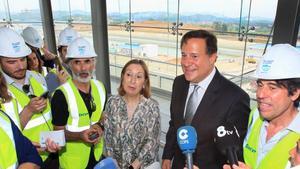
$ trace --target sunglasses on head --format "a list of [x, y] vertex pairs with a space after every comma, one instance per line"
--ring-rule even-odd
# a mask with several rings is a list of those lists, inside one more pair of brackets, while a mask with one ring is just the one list
[[94, 99], [91, 95], [90, 103], [90, 107], [92, 112], [94, 112], [96, 109], [96, 105], [94, 101]]
[[28, 84], [26, 84], [22, 86], [22, 89], [25, 94], [26, 92], [26, 96], [27, 94], [30, 99], [36, 97], [35, 95], [31, 94], [28, 95], [28, 94], [30, 91], [30, 85]]

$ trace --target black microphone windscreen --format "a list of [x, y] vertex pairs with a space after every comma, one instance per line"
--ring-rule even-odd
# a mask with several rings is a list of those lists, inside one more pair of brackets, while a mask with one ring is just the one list
[[223, 155], [225, 155], [227, 154], [226, 150], [231, 149], [235, 151], [238, 151], [240, 147], [239, 146], [241, 145], [241, 141], [239, 137], [239, 134], [235, 126], [229, 123], [227, 123], [217, 127], [215, 135], [215, 141], [217, 148], [221, 151]]

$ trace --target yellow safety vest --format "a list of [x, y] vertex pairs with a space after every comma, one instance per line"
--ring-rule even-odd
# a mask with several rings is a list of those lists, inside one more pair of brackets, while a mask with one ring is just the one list
[[[57, 89], [62, 91], [65, 97], [68, 104], [69, 117], [67, 121], [66, 130], [73, 132], [80, 132], [84, 130], [89, 129], [92, 124], [96, 123], [100, 120], [101, 116], [103, 110], [106, 97], [106, 93], [104, 85], [100, 82], [96, 80], [91, 80], [91, 94], [93, 98], [96, 105], [96, 110], [92, 114], [90, 119], [89, 114], [84, 102], [78, 90], [71, 79], [64, 84]], [[86, 168], [88, 162], [91, 149], [92, 145], [76, 141], [70, 141], [66, 143], [65, 150], [64, 148], [60, 153], [59, 159], [60, 167], [64, 169], [81, 169]], [[96, 160], [98, 161], [102, 155], [103, 149], [103, 138], [101, 138], [98, 144], [94, 145], [94, 155]]]
[[0, 168], [3, 169], [13, 169], [17, 168], [18, 164], [17, 156], [16, 152], [15, 145], [12, 128], [11, 127], [11, 123], [8, 117], [1, 112], [0, 115], [0, 140], [1, 138], [0, 145]]
[[15, 98], [11, 98], [13, 99], [11, 101], [6, 103], [2, 103], [0, 107], [1, 109], [2, 110], [10, 117], [19, 129], [21, 130], [21, 126], [20, 122], [19, 111], [22, 109]]
[[[49, 100], [47, 100], [47, 107], [40, 113], [35, 113], [28, 122], [25, 127], [23, 131], [22, 130], [23, 135], [30, 139], [32, 141], [36, 142], [40, 142], [40, 132], [43, 131], [49, 131], [53, 130], [53, 126], [51, 122], [52, 118], [50, 104]], [[23, 109], [30, 101], [30, 99], [25, 93], [14, 86], [9, 84], [8, 87], [9, 91], [12, 93], [13, 97], [17, 99]], [[37, 96], [39, 96], [45, 92], [46, 91], [40, 83], [35, 79], [31, 77], [29, 80], [31, 86], [33, 90], [33, 94]], [[40, 155], [43, 161], [48, 157], [49, 153], [45, 152], [41, 152]]]
[[[300, 133], [291, 132], [289, 133], [283, 138], [273, 147], [271, 151], [267, 153], [265, 157], [261, 160], [261, 161], [257, 166], [258, 150], [258, 145], [260, 134], [261, 128], [263, 123], [263, 119], [258, 115], [257, 119], [253, 119], [253, 114], [255, 114], [259, 113], [257, 109], [257, 108], [251, 111], [249, 122], [251, 120], [253, 124], [251, 131], [251, 132], [245, 145], [243, 149], [245, 163], [250, 166], [251, 166], [252, 169], [284, 169], [288, 162], [289, 158], [289, 150], [291, 150], [295, 145], [297, 141], [300, 137]], [[250, 122], [249, 125], [251, 124]]]

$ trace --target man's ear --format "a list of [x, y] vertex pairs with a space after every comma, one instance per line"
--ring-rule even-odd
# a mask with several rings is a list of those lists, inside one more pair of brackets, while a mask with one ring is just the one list
[[209, 57], [210, 63], [214, 63], [212, 64], [216, 63], [217, 59], [217, 53], [214, 53], [209, 56], [210, 58]]
[[294, 101], [298, 99], [300, 96], [300, 89], [298, 89], [294, 92], [293, 93], [291, 96], [291, 99]]

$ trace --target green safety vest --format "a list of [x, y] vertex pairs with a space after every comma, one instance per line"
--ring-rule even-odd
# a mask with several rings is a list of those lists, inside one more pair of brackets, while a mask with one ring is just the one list
[[258, 150], [258, 145], [260, 134], [261, 128], [263, 123], [263, 119], [258, 115], [257, 119], [253, 119], [253, 114], [255, 114], [259, 113], [257, 109], [257, 108], [251, 111], [249, 122], [251, 120], [249, 124], [253, 123], [252, 129], [247, 141], [244, 146], [243, 150], [245, 163], [250, 166], [254, 169], [284, 169], [286, 166], [288, 162], [289, 158], [289, 152], [295, 145], [295, 144], [300, 137], [300, 133], [291, 132], [289, 133], [283, 138], [273, 147], [271, 151], [267, 153], [265, 157], [261, 160], [261, 161], [257, 166]]
[[[40, 132], [45, 131], [49, 131], [53, 130], [53, 126], [51, 122], [52, 117], [51, 112], [50, 103], [48, 99], [47, 102], [47, 107], [40, 113], [35, 113], [28, 122], [22, 131], [23, 135], [30, 139], [32, 141], [40, 143]], [[30, 99], [25, 93], [14, 86], [9, 84], [8, 87], [9, 91], [12, 93], [13, 97], [17, 99], [23, 109], [30, 101]], [[33, 90], [33, 94], [37, 96], [39, 96], [45, 92], [46, 91], [40, 83], [35, 79], [31, 77], [29, 80], [31, 86]], [[47, 152], [41, 152], [40, 155], [43, 161], [48, 157], [49, 153]]]
[[13, 169], [17, 168], [18, 164], [17, 156], [16, 152], [15, 145], [12, 128], [11, 129], [11, 124], [10, 120], [7, 116], [2, 113], [0, 113], [0, 140], [1, 138], [0, 145], [0, 168], [3, 169]]
[[0, 109], [4, 111], [14, 122], [19, 129], [21, 130], [21, 126], [20, 122], [19, 111], [21, 108], [16, 99], [14, 98], [12, 98], [12, 100], [10, 102], [4, 103], [1, 104]]
[[[89, 114], [84, 102], [78, 90], [71, 79], [57, 89], [62, 91], [65, 97], [68, 104], [69, 117], [67, 121], [66, 130], [73, 132], [80, 132], [84, 130], [89, 129], [92, 124], [96, 123], [100, 120], [101, 116], [103, 110], [106, 97], [106, 93], [104, 85], [100, 82], [96, 80], [91, 80], [91, 94], [93, 98], [96, 105], [96, 110], [92, 114], [90, 119]], [[91, 149], [92, 145], [83, 143], [78, 141], [70, 141], [67, 142], [64, 150], [60, 151], [59, 159], [60, 167], [64, 169], [81, 169], [86, 168], [88, 162]], [[103, 149], [103, 138], [101, 138], [98, 144], [94, 145], [94, 155], [96, 160], [98, 161], [102, 155]]]

